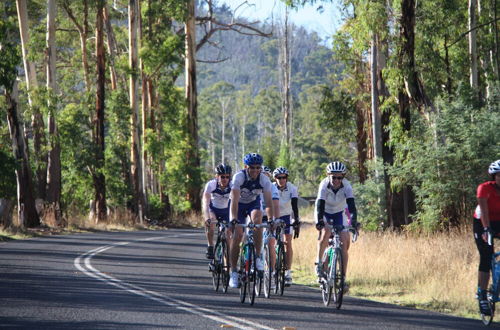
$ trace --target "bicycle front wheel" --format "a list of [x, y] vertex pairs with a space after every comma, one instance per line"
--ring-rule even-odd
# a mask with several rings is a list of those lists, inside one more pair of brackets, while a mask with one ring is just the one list
[[322, 295], [322, 299], [325, 306], [328, 306], [331, 300], [332, 290], [332, 271], [331, 252], [330, 248], [325, 251], [322, 260], [322, 265], [328, 264], [328, 267], [325, 276], [321, 275], [320, 280], [320, 286]]
[[271, 284], [272, 279], [273, 281], [272, 275], [272, 271], [271, 258], [270, 253], [271, 251], [268, 245], [265, 245], [264, 252], [263, 250], [264, 268], [264, 272], [262, 281], [263, 283], [264, 296], [267, 298], [271, 297], [270, 296]]
[[481, 313], [481, 319], [484, 325], [489, 326], [492, 322], [494, 317], [495, 307], [495, 301], [494, 303], [492, 299], [489, 295], [488, 300], [489, 306], [491, 311], [491, 315], [486, 315]]
[[248, 259], [249, 265], [247, 273], [247, 278], [248, 292], [251, 306], [252, 305], [253, 305], [255, 300], [256, 294], [256, 283], [258, 275], [257, 273], [255, 248], [253, 245], [249, 246], [248, 247]]
[[218, 291], [220, 283], [221, 276], [222, 260], [223, 257], [222, 252], [222, 246], [219, 240], [216, 244], [214, 251], [213, 268], [212, 273], [213, 287], [215, 291]]
[[229, 281], [229, 272], [230, 268], [229, 259], [229, 252], [227, 244], [225, 240], [223, 241], [222, 242], [222, 252], [223, 258], [221, 270], [221, 275], [222, 289], [224, 293], [226, 293], [228, 289]]
[[335, 251], [333, 263], [332, 267], [334, 272], [333, 271], [334, 278], [333, 276], [334, 282], [334, 299], [337, 309], [341, 308], [343, 298], [344, 290], [344, 272], [342, 252], [340, 248], [337, 248]]
[[276, 287], [276, 292], [283, 296], [285, 284], [286, 259], [286, 255], [283, 243], [280, 243], [278, 247], [277, 261], [275, 262], [277, 263], [276, 270], [276, 280], [277, 278]]
[[240, 285], [239, 289], [240, 293], [240, 303], [244, 303], [246, 298], [247, 282], [248, 281], [247, 274], [248, 265], [247, 258], [247, 250], [248, 250], [246, 245], [244, 245], [240, 252], [240, 265], [239, 269], [240, 281]]

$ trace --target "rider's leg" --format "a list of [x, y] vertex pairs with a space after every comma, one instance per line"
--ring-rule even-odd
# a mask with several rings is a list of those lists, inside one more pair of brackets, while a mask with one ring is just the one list
[[343, 268], [343, 273], [344, 277], [347, 272], [348, 258], [348, 250], [350, 246], [350, 235], [349, 231], [342, 231], [340, 234], [340, 239], [342, 244], [342, 248]]
[[[262, 228], [258, 228], [255, 232], [254, 241], [256, 250], [260, 255], [260, 252], [262, 248]], [[262, 222], [262, 211], [259, 209], [253, 209], [251, 213], [251, 217], [252, 221], [256, 224], [261, 224]]]
[[291, 271], [293, 257], [292, 238], [292, 234], [285, 234], [284, 236], [284, 240], [286, 255], [286, 268]]
[[243, 228], [238, 226], [236, 226], [232, 235], [230, 247], [230, 262], [231, 270], [233, 271], [237, 271], [237, 265], [240, 249], [240, 244], [242, 240], [243, 236]]

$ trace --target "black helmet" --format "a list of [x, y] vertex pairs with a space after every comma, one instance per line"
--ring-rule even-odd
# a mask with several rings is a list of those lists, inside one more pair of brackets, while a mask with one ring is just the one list
[[219, 164], [215, 169], [216, 174], [220, 175], [221, 174], [230, 174], [232, 173], [232, 169], [231, 166], [227, 165], [222, 163], [223, 164]]

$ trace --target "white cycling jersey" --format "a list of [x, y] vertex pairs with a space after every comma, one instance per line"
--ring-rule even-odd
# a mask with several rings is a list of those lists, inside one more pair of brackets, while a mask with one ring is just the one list
[[293, 215], [293, 211], [291, 202], [292, 198], [298, 198], [298, 190], [296, 186], [289, 182], [288, 183], [287, 181], [286, 186], [283, 190], [279, 189], [277, 183], [272, 184], [278, 188], [279, 193], [280, 209], [280, 216], [282, 216]]
[[211, 193], [211, 202], [212, 206], [218, 209], [224, 209], [229, 207], [230, 194], [231, 190], [231, 184], [223, 190], [218, 184], [217, 179], [211, 179], [206, 185], [204, 190], [204, 194], [207, 193]]
[[253, 202], [259, 197], [261, 193], [266, 192], [272, 192], [272, 185], [270, 180], [265, 174], [261, 173], [259, 175], [255, 180], [251, 180], [247, 172], [248, 171], [244, 169], [234, 175], [232, 179], [232, 189], [240, 190], [240, 198], [239, 203], [247, 204]]
[[317, 200], [325, 200], [325, 212], [332, 214], [344, 211], [347, 209], [347, 205], [346, 198], [354, 198], [352, 186], [348, 180], [344, 178], [342, 181], [342, 186], [335, 192], [333, 190], [328, 177], [321, 181], [318, 191]]
[[[273, 184], [272, 187], [272, 200], [279, 200], [279, 192], [277, 187]], [[264, 211], [266, 207], [265, 200], [262, 193], [261, 194], [260, 198], [261, 200], [261, 210]]]

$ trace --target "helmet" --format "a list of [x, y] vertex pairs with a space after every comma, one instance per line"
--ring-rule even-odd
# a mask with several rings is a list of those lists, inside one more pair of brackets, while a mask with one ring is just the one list
[[276, 168], [273, 172], [273, 177], [277, 177], [280, 174], [284, 174], [288, 176], [289, 174], [288, 170], [284, 167], [280, 167]]
[[336, 161], [328, 164], [326, 168], [327, 173], [340, 173], [345, 174], [346, 172], [346, 167], [343, 163]]
[[491, 163], [488, 170], [488, 173], [492, 175], [500, 172], [500, 159]]
[[262, 166], [262, 171], [263, 173], [267, 173], [271, 174], [272, 170], [267, 166]]
[[243, 160], [245, 165], [262, 165], [263, 161], [263, 160], [262, 156], [256, 153], [250, 153], [246, 155], [245, 155]]
[[231, 166], [221, 163], [215, 169], [216, 174], [220, 175], [221, 174], [230, 174], [232, 173], [232, 169]]

